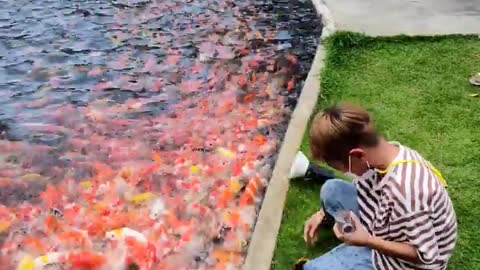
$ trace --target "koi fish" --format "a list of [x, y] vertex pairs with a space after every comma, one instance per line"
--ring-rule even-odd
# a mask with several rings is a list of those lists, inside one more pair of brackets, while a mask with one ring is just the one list
[[152, 265], [157, 261], [156, 253], [156, 249], [153, 244], [149, 244], [145, 245], [144, 243], [140, 243], [132, 238], [127, 238], [125, 241], [126, 245], [128, 248], [130, 253], [127, 259], [127, 265], [130, 265], [133, 261], [140, 266], [141, 269], [151, 269]]
[[81, 252], [76, 252], [72, 253], [67, 256], [66, 261], [70, 263], [72, 267], [72, 269], [79, 270], [93, 270], [100, 269], [106, 262], [107, 261], [104, 255], [97, 253], [86, 251], [79, 251]]
[[224, 192], [223, 192], [218, 201], [217, 206], [220, 209], [226, 208], [230, 201], [231, 203], [233, 196], [234, 195], [232, 190], [228, 189]]
[[124, 227], [124, 228], [112, 230], [113, 231], [106, 232], [105, 237], [106, 238], [112, 240], [120, 241], [124, 241], [125, 239], [130, 237], [133, 238], [138, 241], [145, 244], [148, 242], [147, 238], [141, 233], [127, 227]]
[[287, 90], [289, 91], [293, 91], [295, 88], [295, 83], [296, 85], [295, 81], [295, 78], [293, 78], [288, 82], [287, 86]]
[[44, 192], [42, 192], [40, 196], [45, 204], [47, 208], [51, 209], [57, 207], [62, 204], [61, 203], [62, 195], [59, 190], [59, 189], [50, 184], [49, 184]]
[[27, 237], [29, 238], [24, 239], [22, 243], [22, 247], [27, 250], [36, 252], [41, 254], [45, 254], [47, 250], [47, 248], [39, 239], [32, 237]]
[[226, 158], [231, 159], [235, 157], [235, 153], [227, 149], [222, 147], [218, 147], [217, 150], [218, 153], [222, 156]]
[[147, 192], [145, 193], [143, 193], [133, 196], [130, 200], [134, 205], [139, 206], [143, 205], [147, 202], [154, 199], [155, 195], [153, 193]]
[[12, 223], [11, 221], [1, 221], [0, 224], [0, 234], [6, 231], [11, 227]]
[[53, 253], [48, 253], [44, 255], [37, 257], [34, 259], [28, 255], [24, 256], [17, 267], [17, 270], [42, 270], [48, 265], [54, 264], [61, 263], [62, 259], [64, 256], [64, 254], [59, 252], [51, 252]]
[[92, 245], [90, 238], [89, 240], [88, 232], [86, 231], [67, 231], [69, 232], [65, 232], [58, 235], [57, 236], [62, 243], [63, 244], [70, 247], [71, 246], [79, 246], [85, 248], [90, 248]]
[[59, 221], [55, 216], [51, 215], [50, 215], [48, 216], [47, 216], [44, 222], [44, 224], [47, 230], [47, 233], [55, 233], [59, 231], [63, 226], [62, 222]]
[[30, 173], [30, 174], [23, 175], [21, 178], [22, 180], [27, 181], [42, 181], [46, 179], [42, 176], [42, 175], [34, 173]]
[[228, 270], [232, 269], [233, 265], [231, 264], [236, 264], [240, 262], [241, 258], [241, 254], [236, 252], [229, 251], [218, 248], [215, 248], [213, 252], [213, 257], [217, 260], [217, 264], [215, 270]]
[[262, 179], [258, 177], [253, 177], [255, 178], [251, 179], [246, 188], [244, 192], [240, 198], [240, 202], [239, 202], [241, 207], [254, 204], [257, 198], [261, 195], [260, 193], [264, 186]]

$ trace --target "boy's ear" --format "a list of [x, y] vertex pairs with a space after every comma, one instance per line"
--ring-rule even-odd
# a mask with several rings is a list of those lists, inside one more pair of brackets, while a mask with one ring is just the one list
[[353, 157], [355, 157], [361, 159], [365, 156], [365, 153], [363, 149], [359, 148], [355, 148], [351, 150], [350, 150], [349, 154]]

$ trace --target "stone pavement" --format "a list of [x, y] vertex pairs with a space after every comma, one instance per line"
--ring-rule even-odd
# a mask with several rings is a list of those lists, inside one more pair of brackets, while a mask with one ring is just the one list
[[480, 0], [323, 0], [330, 11], [337, 31], [342, 30], [364, 33], [373, 36], [386, 36], [403, 34], [410, 35], [462, 34], [480, 34]]

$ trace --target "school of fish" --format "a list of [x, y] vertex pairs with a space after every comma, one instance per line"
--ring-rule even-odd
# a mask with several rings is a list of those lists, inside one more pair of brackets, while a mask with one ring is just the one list
[[[163, 48], [164, 54], [152, 54], [136, 59], [135, 49], [99, 66], [94, 64], [73, 68], [67, 72], [84, 75], [97, 83], [88, 91], [92, 100], [83, 106], [56, 102], [47, 94], [34, 100], [15, 103], [16, 108], [41, 108], [41, 121], [34, 121], [19, 112], [16, 127], [35, 134], [46, 134], [57, 142], [52, 144], [10, 139], [6, 134], [0, 134], [0, 269], [25, 270], [57, 269], [80, 270], [178, 270], [205, 269], [224, 270], [239, 269], [246, 253], [257, 215], [292, 108], [285, 106], [287, 99], [298, 96], [300, 86], [295, 72], [299, 64], [296, 56], [285, 50], [278, 50], [278, 33], [274, 27], [257, 29], [254, 19], [242, 20], [248, 10], [253, 18], [259, 15], [249, 8], [250, 1], [182, 1], [135, 1], [135, 7], [120, 6], [114, 14], [117, 32], [110, 36], [111, 42], [119, 46], [127, 46], [125, 40], [140, 38], [148, 40], [150, 47]], [[185, 18], [171, 20], [172, 29], [183, 29], [173, 36], [168, 29], [154, 30], [143, 26], [167, 13], [182, 15], [188, 9], [194, 9], [195, 4], [203, 9], [202, 13], [190, 12], [191, 23], [183, 25]], [[187, 56], [182, 46], [167, 47], [173, 37], [179, 44], [194, 39], [197, 31], [193, 22], [208, 26], [209, 40], [198, 43], [196, 57]], [[47, 93], [69, 84], [64, 72], [42, 69], [50, 78], [39, 90]], [[112, 102], [112, 95], [124, 91], [138, 93], [122, 102]], [[163, 107], [162, 112], [148, 114], [155, 107]], [[106, 76], [113, 69], [118, 76]]]

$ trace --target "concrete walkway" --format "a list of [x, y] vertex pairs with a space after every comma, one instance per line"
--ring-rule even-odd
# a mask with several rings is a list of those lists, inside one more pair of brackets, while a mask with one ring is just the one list
[[344, 30], [364, 33], [372, 36], [397, 35], [401, 34], [412, 35], [459, 34], [480, 34], [480, 0], [323, 0], [330, 10], [335, 26], [336, 30]]

